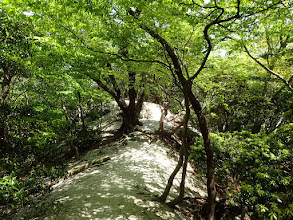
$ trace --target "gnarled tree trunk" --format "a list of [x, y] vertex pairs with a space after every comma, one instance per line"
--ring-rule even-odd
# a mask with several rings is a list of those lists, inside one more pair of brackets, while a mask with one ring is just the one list
[[139, 118], [142, 107], [144, 95], [144, 93], [142, 93], [136, 103], [136, 98], [134, 99], [130, 99], [130, 101], [128, 107], [127, 104], [125, 102], [120, 100], [117, 102], [122, 112], [122, 124], [119, 130], [118, 129], [118, 134], [121, 133], [127, 133], [125, 134], [132, 132], [137, 125], [142, 125], [142, 124], [139, 120]]
[[114, 98], [116, 102], [122, 113], [122, 124], [115, 136], [119, 137], [123, 134], [132, 132], [136, 125], [141, 125], [139, 118], [143, 103], [144, 97], [144, 91], [139, 96], [134, 86], [136, 79], [136, 72], [130, 71], [128, 73], [129, 84], [128, 82], [128, 92], [129, 104], [127, 104], [121, 95], [121, 91], [117, 84], [116, 80], [114, 75], [109, 75], [110, 82], [112, 85], [110, 86], [100, 80], [100, 79], [92, 77], [91, 75], [87, 75], [90, 77], [106, 92]]
[[142, 93], [138, 99], [137, 101], [137, 92], [134, 87], [134, 84], [136, 80], [136, 74], [137, 73], [129, 71], [128, 74], [129, 81], [128, 88], [128, 92], [129, 102], [128, 107], [125, 102], [125, 101], [120, 100], [122, 99], [116, 100], [122, 112], [122, 118], [123, 120], [122, 125], [119, 131], [125, 133], [129, 133], [133, 131], [136, 125], [142, 125], [139, 119], [140, 114], [142, 107], [144, 97], [144, 93]]

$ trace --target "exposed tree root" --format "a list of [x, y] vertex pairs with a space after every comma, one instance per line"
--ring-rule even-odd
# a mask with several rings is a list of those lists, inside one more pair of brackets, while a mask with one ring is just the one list
[[67, 174], [69, 176], [75, 175], [93, 166], [97, 166], [102, 164], [107, 161], [111, 159], [112, 158], [108, 156], [106, 157], [105, 157], [101, 159], [96, 159], [82, 165], [76, 168], [74, 168], [68, 171]]

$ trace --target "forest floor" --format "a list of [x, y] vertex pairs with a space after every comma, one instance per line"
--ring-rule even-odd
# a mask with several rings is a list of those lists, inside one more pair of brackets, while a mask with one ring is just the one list
[[[142, 115], [142, 123], [144, 124], [140, 129], [124, 137], [122, 142], [112, 143], [111, 145], [90, 151], [79, 160], [71, 164], [70, 169], [75, 169], [90, 161], [107, 157], [112, 158], [101, 164], [90, 166], [82, 172], [71, 176], [55, 185], [49, 200], [59, 204], [58, 211], [53, 214], [48, 214], [44, 219], [137, 219], [187, 219], [182, 213], [169, 208], [166, 204], [160, 203], [157, 199], [159, 195], [163, 192], [169, 177], [177, 163], [178, 155], [175, 151], [160, 140], [151, 140], [150, 134], [154, 132], [158, 129], [161, 113], [160, 106], [152, 103], [145, 103]], [[206, 197], [206, 188], [204, 179], [196, 179], [191, 166], [189, 166], [186, 184], [186, 196], [201, 197]], [[108, 126], [108, 131], [110, 131], [119, 125], [119, 121], [112, 116], [117, 115], [117, 111], [113, 111], [102, 120], [105, 122], [103, 126]], [[168, 199], [170, 200], [178, 195], [181, 174], [178, 173]], [[166, 118], [166, 125], [171, 119], [172, 115], [168, 114]]]

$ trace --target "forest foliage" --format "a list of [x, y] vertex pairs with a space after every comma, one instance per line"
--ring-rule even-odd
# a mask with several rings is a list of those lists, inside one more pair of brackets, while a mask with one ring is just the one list
[[[216, 1], [186, 0], [135, 1], [119, 0], [86, 1], [76, 0], [39, 1], [35, 0], [1, 0], [0, 5], [0, 156], [0, 207], [0, 211], [14, 211], [30, 204], [38, 205], [38, 200], [50, 190], [48, 183], [63, 176], [66, 169], [66, 162], [73, 157], [78, 158], [81, 153], [100, 144], [102, 131], [97, 122], [104, 113], [102, 104], [115, 99], [122, 112], [123, 124], [120, 133], [130, 132], [138, 125], [142, 101], [149, 101], [164, 105], [176, 113], [189, 109], [186, 103], [190, 103], [191, 114], [188, 126], [201, 132], [202, 137], [193, 136], [187, 140], [191, 150], [190, 159], [201, 175], [208, 175], [208, 210], [214, 213], [216, 204], [215, 195], [225, 199], [225, 204], [237, 207], [255, 219], [289, 219], [293, 217], [292, 166], [293, 112], [293, 6], [290, 0], [261, 0], [257, 1], [237, 0]], [[213, 219], [213, 213], [206, 218]], [[128, 105], [124, 99], [130, 100]]]

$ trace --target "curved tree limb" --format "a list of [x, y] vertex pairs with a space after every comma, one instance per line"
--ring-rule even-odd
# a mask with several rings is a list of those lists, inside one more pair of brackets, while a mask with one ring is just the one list
[[224, 23], [232, 20], [235, 19], [241, 18], [240, 13], [240, 0], [237, 0], [237, 10], [236, 14], [228, 18], [224, 19], [220, 19], [225, 11], [225, 9], [220, 7], [216, 5], [216, 9], [221, 10], [221, 12], [216, 19], [212, 21], [208, 24], [205, 26], [204, 33], [204, 37], [208, 45], [208, 48], [204, 58], [199, 68], [196, 72], [189, 80], [192, 81], [198, 76], [203, 69], [212, 50], [213, 46], [210, 38], [208, 32], [211, 27], [218, 24], [219, 25], [222, 23]]
[[290, 86], [289, 82], [286, 81], [282, 76], [275, 72], [270, 69], [262, 63], [250, 53], [246, 46], [244, 46], [244, 48], [249, 57], [250, 57], [263, 68], [269, 73], [275, 76], [281, 80], [287, 87], [291, 92], [293, 92], [293, 88]]

